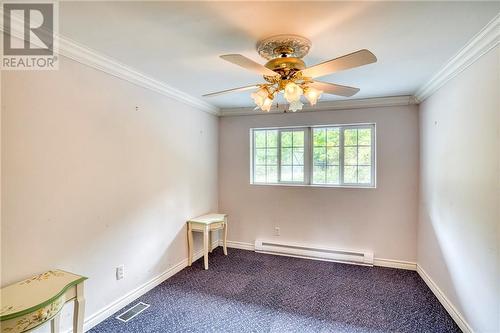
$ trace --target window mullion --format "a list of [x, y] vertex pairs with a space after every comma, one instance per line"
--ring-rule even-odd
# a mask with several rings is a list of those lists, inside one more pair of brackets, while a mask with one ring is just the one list
[[281, 129], [278, 130], [277, 147], [277, 160], [278, 166], [277, 164], [278, 179], [278, 183], [281, 183]]
[[375, 155], [377, 150], [376, 147], [376, 132], [375, 134], [376, 129], [374, 125], [373, 125], [369, 128], [371, 128], [371, 146], [370, 150], [371, 158], [371, 164], [370, 168], [371, 178], [371, 186], [375, 186], [376, 176], [375, 177], [376, 169], [376, 157]]
[[251, 131], [251, 153], [250, 157], [251, 161], [251, 182], [254, 183], [255, 183], [255, 150], [256, 152], [255, 145], [255, 131], [253, 128]]
[[344, 127], [339, 127], [339, 177], [339, 185], [344, 185]]
[[268, 148], [268, 134], [269, 130], [266, 130], [265, 133], [265, 169], [265, 183], [268, 183], [268, 158], [267, 154]]
[[312, 167], [312, 143], [313, 141], [311, 135], [312, 137], [312, 128], [308, 127], [304, 129], [304, 182], [305, 184], [310, 185], [311, 183], [312, 175], [311, 173], [313, 168]]

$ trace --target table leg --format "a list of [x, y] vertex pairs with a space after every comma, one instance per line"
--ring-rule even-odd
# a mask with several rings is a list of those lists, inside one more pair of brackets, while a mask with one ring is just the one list
[[57, 314], [52, 318], [50, 326], [51, 326], [51, 333], [59, 333], [60, 325], [60, 318], [61, 314], [60, 312]]
[[205, 226], [203, 235], [204, 241], [204, 265], [206, 271], [208, 268], [208, 251], [209, 243], [208, 245], [209, 239], [209, 225]]
[[76, 296], [74, 305], [73, 324], [73, 333], [83, 333], [84, 313], [85, 308], [84, 289], [84, 283], [82, 282], [76, 285]]
[[225, 217], [224, 220], [224, 232], [223, 245], [223, 249], [224, 255], [227, 255], [227, 217]]
[[208, 232], [209, 234], [209, 252], [212, 253], [213, 249], [212, 233], [213, 232], [209, 230]]
[[188, 266], [191, 266], [192, 264], [193, 245], [193, 237], [191, 225], [192, 224], [188, 223], [188, 232], [187, 230], [188, 238]]

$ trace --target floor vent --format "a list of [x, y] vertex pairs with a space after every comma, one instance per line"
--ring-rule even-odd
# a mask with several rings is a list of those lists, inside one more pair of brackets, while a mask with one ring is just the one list
[[257, 252], [281, 255], [304, 258], [340, 262], [373, 266], [373, 252], [367, 251], [358, 251], [335, 249], [323, 247], [311, 246], [302, 244], [284, 243], [272, 241], [267, 241], [259, 239], [255, 241], [255, 251]]
[[151, 305], [140, 302], [139, 303], [135, 305], [116, 317], [116, 319], [117, 319], [123, 322], [127, 322], [138, 315], [149, 307]]

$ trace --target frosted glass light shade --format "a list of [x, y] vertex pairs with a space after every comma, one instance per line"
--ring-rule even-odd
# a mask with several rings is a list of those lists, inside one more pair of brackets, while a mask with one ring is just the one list
[[301, 87], [296, 84], [292, 82], [288, 82], [290, 83], [287, 83], [284, 89], [284, 96], [285, 98], [289, 103], [300, 100], [300, 96], [304, 93]]
[[298, 101], [294, 101], [290, 102], [289, 106], [289, 110], [293, 112], [295, 112], [299, 110], [302, 110], [303, 104], [300, 100], [296, 100]]
[[263, 105], [262, 103], [261, 109], [264, 111], [269, 112], [273, 102], [273, 100], [268, 97], [267, 96], [264, 100]]
[[268, 93], [267, 89], [263, 88], [262, 88], [251, 94], [251, 96], [255, 103], [258, 107], [262, 108], [263, 105], [266, 99], [268, 99]]
[[304, 95], [309, 102], [311, 106], [315, 105], [323, 92], [323, 91], [310, 87], [309, 87], [305, 90]]

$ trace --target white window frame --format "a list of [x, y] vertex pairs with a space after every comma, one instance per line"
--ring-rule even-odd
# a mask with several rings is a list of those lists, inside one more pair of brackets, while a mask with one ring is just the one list
[[[376, 188], [377, 169], [376, 166], [377, 145], [376, 140], [376, 123], [352, 123], [348, 124], [334, 124], [301, 126], [272, 127], [260, 128], [250, 128], [250, 184], [255, 185], [264, 185], [301, 186], [318, 187], [361, 188]], [[344, 147], [344, 129], [356, 129], [371, 128], [371, 184], [347, 183], [343, 183], [343, 179], [344, 161], [343, 157]], [[313, 182], [313, 129], [320, 128], [333, 128], [339, 128], [339, 184], [314, 184]], [[254, 156], [255, 152], [254, 131], [261, 130], [278, 130], [277, 147], [278, 182], [274, 183], [262, 182], [254, 182]], [[286, 131], [293, 131], [304, 130], [304, 182], [281, 181], [281, 132]]]
[[[250, 129], [250, 140], [251, 144], [250, 151], [250, 183], [256, 185], [308, 185], [309, 183], [310, 172], [309, 167], [310, 163], [309, 159], [310, 141], [310, 127], [296, 126], [290, 127], [282, 127], [260, 128], [254, 128]], [[254, 131], [258, 131], [261, 130], [277, 130], [277, 154], [278, 182], [274, 183], [266, 182], [258, 182], [254, 181], [254, 165], [253, 161], [255, 152]], [[300, 131], [304, 130], [304, 179], [302, 182], [298, 181], [281, 181], [281, 132]]]

